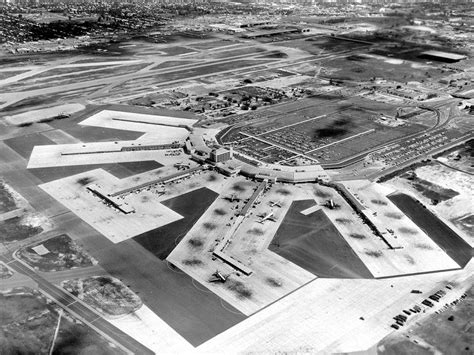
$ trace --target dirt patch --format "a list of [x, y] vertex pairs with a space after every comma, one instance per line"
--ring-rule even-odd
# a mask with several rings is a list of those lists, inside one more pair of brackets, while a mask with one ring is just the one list
[[227, 214], [227, 212], [223, 209], [215, 209], [214, 211], [214, 215], [215, 214], [219, 216], [222, 216]]
[[203, 263], [202, 261], [196, 258], [191, 258], [193, 259], [186, 259], [182, 261], [183, 264], [189, 266], [195, 266], [202, 265]]
[[378, 251], [369, 250], [371, 251], [366, 251], [365, 254], [372, 257], [378, 258], [382, 256], [383, 254], [382, 252], [377, 250]]
[[244, 187], [243, 184], [235, 183], [237, 184], [235, 184], [230, 188], [234, 191], [238, 192], [242, 192], [246, 191], [245, 185]]
[[391, 212], [389, 212], [384, 215], [390, 218], [399, 220], [403, 218], [403, 215], [399, 213]]
[[188, 240], [188, 244], [192, 247], [196, 249], [198, 249], [202, 248], [203, 244], [203, 241], [201, 239], [197, 238], [192, 238]]
[[366, 239], [366, 236], [358, 233], [351, 233], [349, 236], [352, 238], [360, 240]]
[[82, 177], [84, 178], [80, 178], [75, 182], [78, 184], [82, 186], [85, 186], [93, 182], [94, 180], [94, 178], [90, 177]]
[[282, 283], [281, 280], [271, 277], [269, 277], [265, 279], [265, 281], [266, 283], [273, 287], [282, 287]]
[[318, 189], [314, 189], [314, 192], [315, 196], [325, 199], [332, 197], [332, 195], [331, 194], [324, 191]]
[[409, 264], [413, 265], [415, 264], [415, 260], [409, 255], [405, 255], [405, 258]]
[[281, 195], [286, 196], [290, 195], [291, 193], [290, 191], [286, 189], [280, 188], [281, 189], [277, 189], [276, 192]]
[[342, 224], [346, 224], [345, 225], [353, 223], [350, 219], [344, 218], [336, 218], [335, 221]]
[[433, 249], [430, 245], [422, 243], [417, 243], [419, 244], [415, 244], [415, 247], [419, 249], [427, 250], [431, 250]]
[[264, 234], [264, 231], [258, 228], [254, 228], [249, 230], [248, 229], [247, 233], [250, 234], [258, 236], [260, 236]]
[[231, 291], [234, 292], [239, 299], [248, 299], [252, 298], [253, 293], [245, 284], [240, 281], [234, 280], [228, 280], [226, 283], [227, 288]]
[[203, 225], [203, 227], [207, 230], [215, 230], [217, 227], [217, 225], [213, 223], [209, 222], [205, 222]]
[[405, 227], [400, 227], [399, 230], [400, 232], [405, 233], [411, 235], [416, 235], [418, 233], [417, 230], [411, 228]]
[[209, 182], [213, 182], [217, 180], [219, 178], [216, 175], [212, 174], [210, 175], [205, 179]]

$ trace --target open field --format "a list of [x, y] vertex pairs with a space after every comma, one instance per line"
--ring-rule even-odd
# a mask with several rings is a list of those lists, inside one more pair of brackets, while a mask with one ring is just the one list
[[19, 136], [5, 140], [4, 139], [4, 143], [24, 158], [27, 159], [29, 158], [31, 153], [35, 147], [43, 145], [52, 145], [54, 144], [51, 140], [40, 133], [34, 133], [26, 135]]
[[294, 201], [270, 245], [270, 250], [289, 260], [319, 277], [332, 278], [372, 278], [372, 275], [321, 209], [315, 212], [305, 215], [300, 212], [315, 204], [314, 200], [304, 200], [302, 201]]
[[[48, 353], [51, 348], [51, 343], [58, 321], [58, 309], [47, 301], [38, 291], [25, 288], [21, 288], [4, 293], [0, 293], [0, 306], [2, 310], [2, 325], [0, 347], [5, 354], [25, 354], [29, 353], [42, 354]], [[54, 344], [54, 353], [62, 353], [66, 354], [71, 352], [100, 353], [105, 355], [120, 354], [125, 354], [122, 350], [112, 345], [90, 328], [68, 314], [62, 314], [57, 338]]]
[[195, 223], [208, 208], [217, 197], [215, 192], [206, 188], [201, 188], [161, 202], [165, 206], [182, 216], [183, 218], [166, 225], [144, 233], [134, 237], [134, 240], [160, 259], [164, 260], [192, 227]]

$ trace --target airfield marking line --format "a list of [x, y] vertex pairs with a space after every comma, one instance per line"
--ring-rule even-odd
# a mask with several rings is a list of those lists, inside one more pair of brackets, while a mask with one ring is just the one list
[[[345, 52], [344, 54], [337, 54], [318, 59], [312, 58], [305, 59], [294, 62], [289, 62], [294, 59], [282, 59], [263, 64], [253, 65], [245, 67], [245, 69], [249, 69], [257, 67], [261, 65], [274, 65], [276, 70], [277, 69], [322, 59], [332, 59], [346, 56]], [[121, 101], [127, 99], [131, 99], [145, 95], [155, 93], [157, 89], [165, 88], [167, 85], [181, 82], [184, 79], [177, 79], [164, 82], [154, 87], [154, 90], [150, 90], [131, 95], [112, 98], [108, 101], [112, 102]], [[192, 63], [174, 67], [173, 68], [159, 69], [152, 71], [148, 71], [148, 74], [144, 75], [140, 75], [140, 77], [148, 77], [157, 74], [166, 74], [170, 72], [174, 69], [195, 69], [200, 67], [195, 65], [199, 63]], [[247, 54], [238, 56], [231, 57], [221, 60], [209, 61], [199, 66], [225, 63], [243, 58], [256, 60], [262, 60], [261, 56], [254, 55], [249, 58]], [[197, 75], [186, 79], [198, 79], [220, 74], [225, 74], [234, 71], [234, 69], [224, 71], [214, 72], [210, 74]], [[106, 88], [112, 88], [121, 84], [129, 78], [120, 79], [114, 82], [106, 84]], [[261, 68], [257, 70], [248, 70], [247, 73], [254, 73], [262, 70]], [[92, 93], [87, 96], [89, 96], [96, 99], [96, 94]], [[101, 97], [99, 92], [99, 97]]]
[[327, 116], [327, 114], [323, 114], [325, 115], [322, 115], [314, 117], [301, 121], [291, 124], [268, 131], [265, 132], [257, 135], [258, 136], [270, 133], [283, 129], [297, 125], [321, 118]]
[[202, 289], [197, 286], [195, 282], [194, 277], [193, 279], [190, 275], [192, 283], [195, 288], [200, 291], [205, 293], [209, 293], [212, 294], [213, 292], [207, 289]]
[[304, 153], [306, 154], [322, 149], [326, 148], [333, 145], [346, 141], [359, 136], [374, 132], [375, 130], [376, 129], [371, 129], [354, 135], [328, 144], [314, 149], [313, 150], [307, 151]]
[[91, 324], [100, 319], [102, 319], [101, 315], [100, 317], [99, 315], [98, 317], [94, 319], [91, 321], [90, 322]]
[[257, 137], [259, 136], [254, 136], [247, 133], [241, 132], [241, 134], [246, 136], [250, 138], [253, 138], [260, 141], [271, 145], [287, 151], [297, 155], [303, 155], [304, 157], [309, 159], [313, 161], [317, 161], [317, 160], [309, 156], [304, 155], [304, 153], [296, 151], [278, 144], [276, 144], [263, 138]]
[[264, 306], [258, 310], [253, 313], [248, 315], [248, 317], [251, 317], [258, 313], [262, 312], [262, 311], [285, 298], [298, 291], [304, 287], [315, 281], [319, 279], [319, 277], [318, 276], [313, 274], [314, 276], [314, 278], [301, 285], [297, 287], [293, 290], [288, 293]]
[[64, 215], [72, 212], [73, 211], [69, 210], [61, 213], [59, 213], [53, 216], [48, 217], [50, 218], [56, 218], [56, 217]]
[[186, 274], [185, 272], [181, 271], [177, 271], [170, 267], [170, 263], [171, 264], [168, 260], [165, 259], [167, 267], [173, 272], [179, 274]]
[[234, 314], [239, 315], [244, 314], [242, 313], [236, 312], [232, 310], [231, 310], [225, 306], [222, 299], [220, 297], [220, 302], [222, 307], [227, 311]]

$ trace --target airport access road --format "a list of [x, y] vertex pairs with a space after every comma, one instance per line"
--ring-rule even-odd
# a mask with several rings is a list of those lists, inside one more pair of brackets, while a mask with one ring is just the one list
[[38, 284], [39, 289], [45, 294], [49, 296], [53, 301], [92, 328], [128, 352], [135, 354], [155, 354], [152, 351], [134, 339], [111, 324], [76, 298], [71, 295], [67, 292], [52, 284], [25, 265], [19, 261], [12, 258], [8, 258], [4, 256], [0, 256], [0, 260], [7, 264], [10, 268], [19, 273], [26, 275]]

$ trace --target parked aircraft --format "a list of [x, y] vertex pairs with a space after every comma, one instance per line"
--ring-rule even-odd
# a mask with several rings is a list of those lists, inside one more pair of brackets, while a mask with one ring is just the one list
[[325, 206], [329, 208], [330, 209], [336, 209], [340, 207], [341, 206], [337, 204], [331, 199], [328, 200], [327, 199], [324, 205]]
[[280, 208], [282, 207], [281, 200], [277, 200], [279, 201], [270, 201], [270, 207], [272, 207], [276, 206]]
[[222, 274], [219, 270], [215, 270], [217, 271], [211, 275], [213, 276], [209, 279], [209, 282], [216, 282], [225, 283], [229, 275], [226, 275]]
[[190, 169], [190, 165], [187, 163], [180, 162], [175, 164], [174, 163], [174, 167], [178, 169], [179, 170], [185, 170]]
[[268, 220], [269, 221], [276, 222], [277, 220], [275, 216], [274, 218], [274, 212], [272, 211], [269, 213], [264, 214], [257, 216], [260, 217], [260, 220], [258, 220], [258, 223], [264, 224], [263, 223]]
[[225, 199], [226, 199], [231, 202], [237, 201], [238, 202], [242, 199], [240, 198], [234, 193], [228, 196], [222, 197]]

